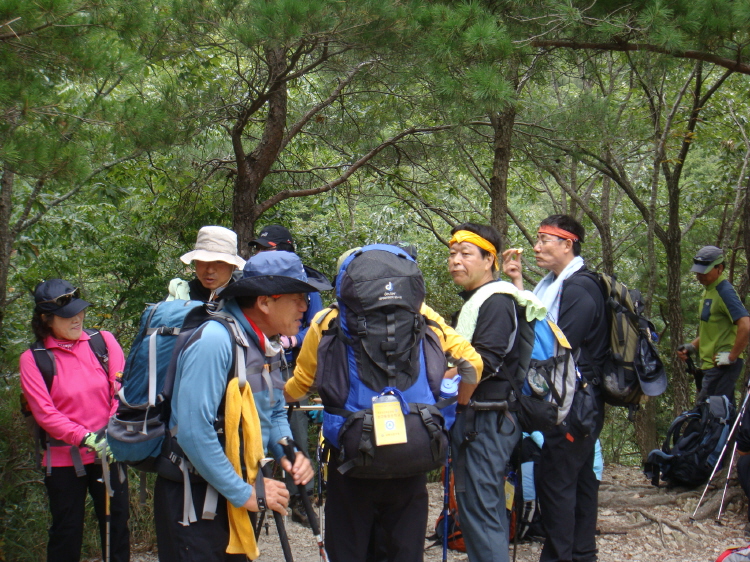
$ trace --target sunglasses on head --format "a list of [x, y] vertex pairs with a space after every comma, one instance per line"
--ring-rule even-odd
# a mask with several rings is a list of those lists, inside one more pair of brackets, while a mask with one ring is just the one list
[[60, 307], [68, 305], [72, 300], [80, 298], [80, 289], [76, 288], [73, 292], [67, 293], [59, 296], [54, 299], [49, 300], [38, 303], [39, 305], [44, 304], [54, 304]]

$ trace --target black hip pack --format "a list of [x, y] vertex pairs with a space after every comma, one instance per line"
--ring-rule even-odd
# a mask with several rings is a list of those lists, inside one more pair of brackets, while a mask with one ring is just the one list
[[378, 447], [375, 443], [373, 414], [371, 409], [354, 412], [336, 408], [326, 408], [327, 412], [347, 418], [339, 433], [340, 454], [338, 471], [347, 476], [358, 478], [373, 478], [382, 479], [407, 477], [425, 473], [443, 465], [448, 448], [448, 436], [444, 428], [444, 418], [436, 405], [409, 403], [409, 413], [404, 416], [407, 442]]

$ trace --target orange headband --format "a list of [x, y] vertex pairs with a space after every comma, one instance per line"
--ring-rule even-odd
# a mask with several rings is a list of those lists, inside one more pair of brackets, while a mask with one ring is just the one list
[[494, 245], [482, 237], [472, 232], [465, 230], [458, 230], [453, 236], [449, 242], [449, 246], [455, 243], [469, 242], [488, 252], [493, 256], [494, 260], [493, 266], [495, 270], [499, 270], [499, 265], [497, 257], [497, 251]]
[[567, 240], [571, 240], [574, 242], [579, 242], [579, 237], [572, 233], [561, 228], [555, 226], [547, 225], [543, 225], [538, 230], [538, 234], [547, 234], [561, 238]]

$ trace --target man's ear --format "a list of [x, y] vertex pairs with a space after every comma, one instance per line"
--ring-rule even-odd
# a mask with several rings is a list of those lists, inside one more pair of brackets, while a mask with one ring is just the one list
[[271, 301], [271, 296], [262, 295], [257, 297], [256, 306], [262, 313], [266, 314], [270, 314], [269, 302]]

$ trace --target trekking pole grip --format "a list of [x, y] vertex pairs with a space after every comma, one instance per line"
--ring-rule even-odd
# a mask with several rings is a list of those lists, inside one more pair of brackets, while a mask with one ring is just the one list
[[[298, 483], [297, 487], [313, 534], [318, 545], [321, 558], [324, 562], [328, 559], [320, 529], [319, 521], [306, 490], [306, 486]], [[278, 442], [287, 458], [293, 465], [296, 458], [295, 447], [296, 443], [287, 437], [282, 437]], [[304, 451], [300, 451], [306, 456]]]
[[[285, 562], [293, 562], [293, 557], [284, 521], [284, 516], [280, 513], [274, 510], [273, 515], [279, 536]], [[270, 464], [265, 464], [261, 470], [262, 474], [260, 476], [261, 478], [265, 477], [270, 478], [273, 476]]]
[[[298, 484], [297, 486], [303, 505], [314, 535], [320, 535], [320, 531], [319, 522], [308, 495], [305, 484]], [[296, 453], [293, 441], [286, 437], [282, 437], [278, 442], [284, 452], [285, 455], [292, 465], [293, 465], [296, 458]]]

